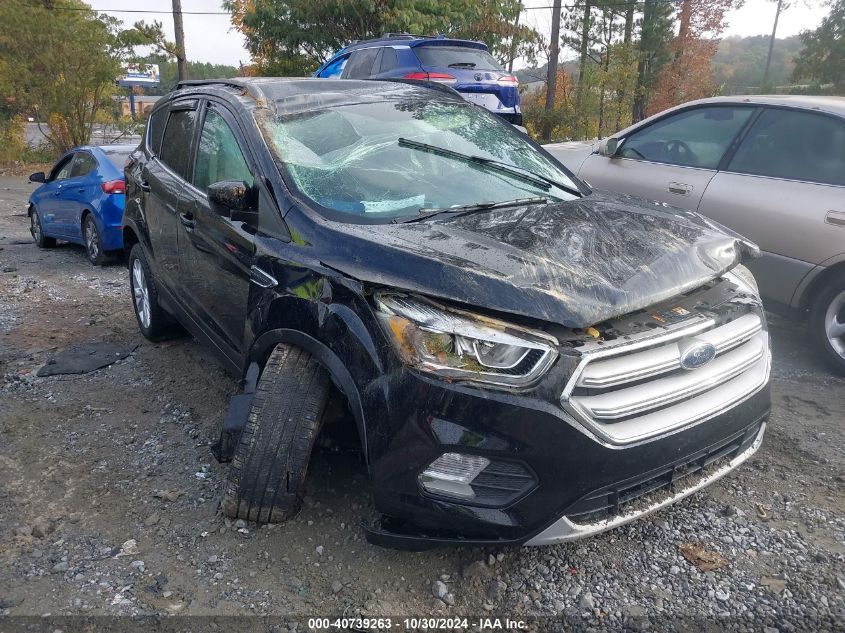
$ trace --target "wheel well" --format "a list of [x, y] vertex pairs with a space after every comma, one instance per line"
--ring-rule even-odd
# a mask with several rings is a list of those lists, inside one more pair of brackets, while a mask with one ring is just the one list
[[827, 268], [812, 281], [802, 295], [799, 308], [803, 314], [808, 310], [813, 299], [829, 281], [831, 279], [839, 275], [845, 274], [845, 262], [840, 262]]
[[139, 242], [138, 237], [134, 231], [131, 227], [126, 226], [123, 230], [123, 249], [126, 256], [128, 262], [128, 257], [131, 250], [134, 245]]

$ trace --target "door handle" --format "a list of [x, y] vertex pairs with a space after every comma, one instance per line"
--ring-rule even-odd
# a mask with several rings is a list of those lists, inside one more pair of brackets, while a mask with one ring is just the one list
[[689, 195], [693, 188], [692, 186], [684, 183], [670, 182], [667, 187], [668, 192], [680, 195]]
[[825, 221], [826, 223], [845, 227], [845, 212], [830, 210], [826, 212]]
[[138, 185], [141, 190], [145, 192], [149, 192], [151, 189], [150, 184], [145, 180], [141, 180], [143, 181], [139, 181]]
[[83, 187], [79, 187], [78, 190], [80, 193], [85, 192], [85, 188]]
[[196, 225], [196, 222], [194, 218], [191, 214], [181, 213], [180, 212], [179, 217], [180, 221], [183, 226], [190, 230], [194, 229]]
[[250, 269], [250, 282], [262, 288], [269, 289], [277, 286], [278, 282], [275, 278], [257, 266], [253, 265]]

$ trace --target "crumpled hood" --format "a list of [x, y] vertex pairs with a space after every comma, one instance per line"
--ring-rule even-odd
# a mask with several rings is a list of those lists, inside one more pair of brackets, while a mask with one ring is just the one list
[[598, 192], [574, 201], [479, 212], [457, 217], [445, 215], [427, 221], [390, 225], [328, 224], [339, 234], [330, 251], [319, 253], [322, 263], [360, 280], [476, 306], [581, 328], [649, 306], [699, 286], [736, 265], [741, 250], [740, 237], [694, 213], [624, 195]]

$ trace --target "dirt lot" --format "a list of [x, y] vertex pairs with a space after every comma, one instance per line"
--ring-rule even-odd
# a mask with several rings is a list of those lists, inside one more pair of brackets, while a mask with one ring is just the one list
[[[761, 630], [834, 629], [845, 626], [845, 436], [845, 381], [830, 374], [809, 351], [802, 328], [772, 316], [774, 410], [765, 443], [755, 459], [718, 484], [671, 509], [589, 541], [541, 549], [461, 549], [414, 553], [393, 552], [366, 544], [358, 524], [370, 515], [369, 485], [358, 454], [341, 443], [320, 448], [313, 458], [306, 507], [296, 519], [280, 527], [233, 524], [217, 512], [226, 469], [208, 451], [237, 382], [189, 337], [152, 345], [139, 335], [129, 300], [127, 271], [121, 264], [94, 269], [75, 245], [40, 251], [29, 237], [25, 203], [32, 186], [19, 177], [0, 177], [0, 616], [85, 614], [300, 615], [381, 614], [394, 616], [515, 614], [569, 617], [595, 627], [656, 626], [686, 616]], [[39, 378], [34, 375], [53, 353], [69, 345], [104, 341], [124, 344], [135, 349], [128, 357], [94, 373]], [[695, 541], [724, 556], [726, 567], [704, 573], [682, 558], [678, 545]]]

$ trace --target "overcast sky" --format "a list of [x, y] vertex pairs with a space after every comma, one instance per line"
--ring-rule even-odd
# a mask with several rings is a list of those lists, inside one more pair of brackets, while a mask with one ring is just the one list
[[[237, 66], [239, 62], [249, 63], [249, 55], [243, 46], [243, 37], [231, 27], [229, 16], [223, 13], [219, 2], [212, 0], [182, 0], [183, 18], [188, 59], [192, 60]], [[141, 19], [148, 21], [158, 20], [162, 22], [169, 38], [173, 38], [173, 20], [169, 13], [172, 7], [170, 0], [145, 0], [143, 4], [149, 12], [135, 13], [124, 13], [119, 10], [138, 10], [139, 4], [136, 0], [88, 0], [94, 10], [111, 14], [129, 24]], [[725, 34], [746, 36], [770, 33], [775, 11], [775, 3], [770, 0], [746, 0], [743, 8], [729, 13], [728, 18], [729, 25]], [[811, 8], [799, 0], [795, 6], [781, 15], [778, 31], [778, 38], [796, 34], [802, 30], [816, 27], [829, 10], [816, 0]], [[523, 14], [522, 21], [546, 34], [550, 33], [551, 9], [551, 0], [523, 0], [526, 7], [538, 7]], [[189, 12], [201, 12], [218, 13], [214, 15], [196, 15]]]

